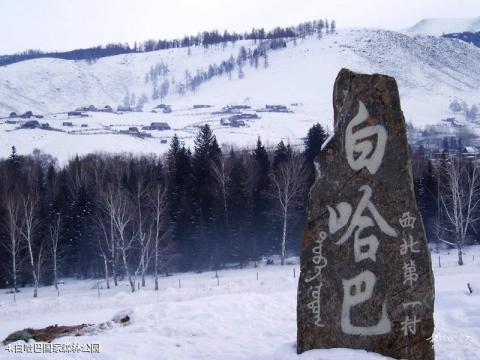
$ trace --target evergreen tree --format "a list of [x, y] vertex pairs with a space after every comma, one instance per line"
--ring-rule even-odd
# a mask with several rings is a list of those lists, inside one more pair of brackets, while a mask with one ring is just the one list
[[232, 162], [232, 166], [229, 178], [228, 195], [228, 207], [230, 214], [230, 235], [232, 238], [230, 249], [235, 260], [239, 262], [242, 267], [249, 259], [249, 254], [251, 254], [251, 237], [248, 231], [249, 226], [249, 214], [251, 214], [249, 203], [250, 201], [248, 194], [248, 175], [242, 158], [238, 157], [232, 152], [230, 158]]
[[189, 151], [183, 146], [181, 146], [176, 133], [171, 142], [166, 161], [167, 168], [168, 204], [169, 212], [172, 225], [173, 237], [178, 244], [179, 251], [182, 255], [180, 266], [180, 270], [189, 270], [193, 267], [192, 220], [192, 209], [191, 205], [192, 193], [191, 168], [191, 156]]
[[287, 161], [288, 157], [291, 152], [291, 149], [289, 143], [286, 147], [283, 141], [282, 139], [278, 144], [276, 149], [274, 153], [273, 165], [273, 169], [276, 170], [283, 162]]
[[253, 247], [253, 252], [254, 260], [256, 260], [260, 254], [267, 254], [272, 248], [273, 241], [272, 232], [272, 222], [268, 212], [271, 208], [271, 199], [269, 195], [270, 185], [270, 163], [269, 156], [264, 146], [258, 137], [256, 148], [253, 152], [252, 156], [254, 161], [252, 196], [252, 229], [254, 242]]
[[209, 125], [202, 126], [194, 142], [194, 153], [192, 157], [193, 200], [194, 216], [194, 233], [193, 256], [196, 261], [196, 267], [200, 270], [206, 265], [212, 265], [215, 251], [215, 229], [213, 228], [214, 218], [214, 210], [215, 198], [212, 187], [214, 183], [212, 169], [213, 162], [218, 161], [218, 157], [220, 150], [215, 137]]
[[327, 134], [323, 127], [322, 127], [320, 123], [317, 123], [310, 128], [306, 137], [304, 140], [305, 150], [305, 158], [308, 164], [312, 164], [315, 157], [320, 153], [322, 145], [327, 139]]

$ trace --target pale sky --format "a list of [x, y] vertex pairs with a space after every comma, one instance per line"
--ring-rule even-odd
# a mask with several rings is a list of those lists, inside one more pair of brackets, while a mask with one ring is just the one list
[[283, 26], [294, 25], [300, 22], [322, 18], [336, 19], [338, 28], [353, 27], [377, 27], [396, 30], [408, 27], [424, 18], [460, 18], [480, 16], [480, 0], [327, 0], [168, 0], [0, 0], [0, 54], [7, 54], [27, 49], [56, 50], [66, 50], [104, 44], [111, 42], [130, 42], [152, 39], [174, 38], [194, 34], [200, 31], [214, 29], [244, 31], [256, 27], [270, 28], [278, 25]]

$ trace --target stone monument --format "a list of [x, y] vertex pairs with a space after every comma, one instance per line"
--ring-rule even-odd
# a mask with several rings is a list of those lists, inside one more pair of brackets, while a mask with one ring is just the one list
[[343, 68], [335, 81], [333, 98], [334, 114], [334, 133], [315, 160], [316, 180], [310, 191], [308, 217], [302, 240], [301, 271], [298, 288], [297, 317], [297, 353], [312, 349], [341, 347], [367, 350], [398, 359], [419, 360], [434, 359], [432, 338], [433, 328], [434, 287], [430, 256], [422, 220], [416, 204], [405, 121], [401, 110], [398, 88], [394, 78], [378, 74], [368, 75], [355, 73]]

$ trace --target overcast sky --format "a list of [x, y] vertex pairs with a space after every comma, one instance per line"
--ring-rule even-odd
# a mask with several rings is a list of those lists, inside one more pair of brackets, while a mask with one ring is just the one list
[[480, 16], [480, 0], [403, 0], [399, 1], [381, 0], [192, 0], [0, 0], [0, 55], [27, 49], [56, 50], [64, 50], [103, 44], [110, 42], [129, 42], [140, 41], [151, 38], [173, 38], [196, 33], [203, 30], [222, 29], [242, 31], [257, 27], [270, 28], [277, 25], [293, 25], [303, 21], [321, 18], [335, 19], [338, 27], [378, 27], [396, 30], [410, 26], [424, 18], [441, 17], [471, 17]]

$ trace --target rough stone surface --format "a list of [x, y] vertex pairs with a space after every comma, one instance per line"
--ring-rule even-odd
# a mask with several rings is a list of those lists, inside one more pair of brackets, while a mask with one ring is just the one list
[[297, 352], [301, 353], [310, 349], [342, 347], [367, 350], [399, 359], [434, 360], [433, 345], [431, 341], [434, 325], [433, 319], [434, 289], [431, 262], [422, 220], [415, 201], [409, 151], [404, 117], [401, 108], [396, 80], [383, 74], [363, 75], [342, 68], [336, 79], [333, 98], [335, 121], [335, 132], [316, 159], [316, 180], [310, 191], [308, 218], [302, 241], [301, 268], [298, 291], [297, 316]]

